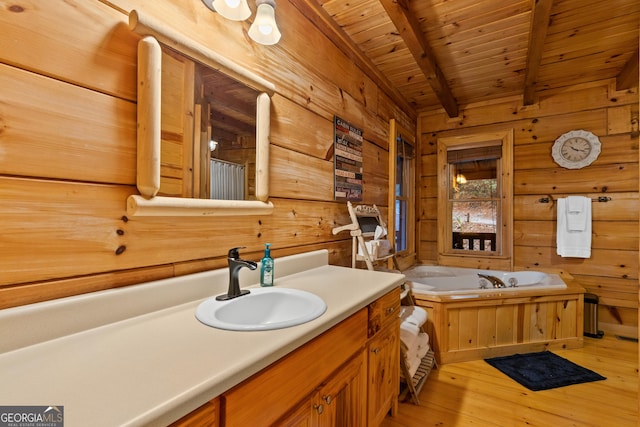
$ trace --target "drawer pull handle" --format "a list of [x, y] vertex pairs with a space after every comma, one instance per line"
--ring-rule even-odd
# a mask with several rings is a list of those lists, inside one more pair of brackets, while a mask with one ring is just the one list
[[370, 351], [377, 355], [380, 351], [380, 348], [375, 348]]
[[326, 395], [321, 398], [329, 405], [330, 405], [333, 400], [332, 396], [330, 395]]
[[390, 314], [394, 312], [395, 311], [395, 307], [388, 307], [386, 310], [386, 314]]
[[322, 404], [314, 404], [313, 406], [313, 410], [314, 408], [320, 416], [323, 412], [324, 408]]

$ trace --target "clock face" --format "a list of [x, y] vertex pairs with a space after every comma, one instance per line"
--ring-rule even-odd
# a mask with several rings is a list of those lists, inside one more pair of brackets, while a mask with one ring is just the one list
[[597, 136], [590, 132], [582, 130], [574, 130], [561, 135], [554, 143], [552, 150], [552, 155], [555, 162], [561, 166], [570, 169], [579, 169], [591, 164], [596, 160], [600, 153], [601, 149], [601, 144]]
[[573, 137], [565, 140], [560, 149], [560, 152], [564, 158], [572, 162], [577, 162], [582, 160], [588, 157], [591, 152], [591, 145], [588, 140], [580, 137]]

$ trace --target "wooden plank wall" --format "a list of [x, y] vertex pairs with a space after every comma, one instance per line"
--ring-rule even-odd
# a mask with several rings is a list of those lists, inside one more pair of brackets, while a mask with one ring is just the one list
[[[437, 196], [436, 177], [436, 138], [513, 128], [515, 132], [514, 165], [514, 269], [557, 269], [569, 272], [590, 292], [600, 296], [599, 319], [601, 329], [624, 335], [637, 336], [638, 310], [638, 88], [615, 92], [615, 81], [599, 81], [542, 94], [537, 105], [522, 107], [521, 98], [507, 98], [464, 108], [458, 118], [450, 119], [443, 112], [421, 113], [417, 122], [421, 144], [419, 222], [419, 261], [433, 263], [437, 260], [436, 229]], [[593, 232], [591, 259], [563, 258], [556, 254], [556, 205], [553, 200], [567, 195], [610, 196], [611, 202], [592, 204]], [[557, 137], [571, 129], [586, 129], [598, 135], [602, 143], [602, 152], [596, 162], [582, 170], [568, 170], [555, 165], [551, 155], [551, 147]], [[550, 197], [552, 203], [541, 203], [540, 198]]]
[[[0, 23], [3, 41], [0, 50], [0, 213], [0, 308], [8, 307], [226, 266], [227, 249], [236, 246], [248, 246], [241, 255], [258, 261], [266, 241], [272, 243], [274, 257], [323, 248], [329, 249], [332, 264], [350, 264], [350, 236], [332, 236], [331, 228], [349, 222], [345, 203], [333, 201], [333, 119], [334, 113], [364, 129], [364, 202], [387, 206], [388, 123], [392, 116], [409, 128], [415, 128], [414, 113], [402, 111], [385, 93], [286, 1], [279, 1], [276, 13], [283, 35], [280, 44], [270, 47], [254, 44], [247, 36], [249, 22], [231, 22], [208, 10], [201, 1], [143, 0], [71, 0], [63, 2], [0, 1]], [[128, 12], [138, 8], [275, 83], [277, 90], [272, 99], [271, 160], [271, 200], [275, 207], [273, 215], [230, 218], [126, 218], [126, 196], [136, 193], [136, 69], [137, 37], [128, 30]]]

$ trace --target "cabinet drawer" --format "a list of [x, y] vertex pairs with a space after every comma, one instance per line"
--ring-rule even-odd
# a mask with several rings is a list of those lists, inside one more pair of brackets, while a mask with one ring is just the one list
[[369, 319], [368, 322], [368, 337], [370, 338], [383, 328], [386, 324], [399, 316], [400, 300], [400, 288], [398, 287], [388, 293], [376, 301], [369, 305], [368, 310]]

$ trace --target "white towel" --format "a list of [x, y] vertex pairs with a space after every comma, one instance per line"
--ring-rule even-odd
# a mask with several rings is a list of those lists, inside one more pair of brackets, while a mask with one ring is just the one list
[[586, 197], [580, 196], [568, 196], [567, 199], [567, 211], [573, 213], [578, 213], [583, 212], [584, 208], [585, 202]]
[[409, 371], [411, 376], [415, 375], [416, 372], [421, 362], [423, 357], [425, 357], [428, 352], [430, 348], [429, 343], [429, 336], [425, 333], [420, 333], [417, 339], [418, 344], [416, 345], [414, 350], [408, 351], [405, 355], [405, 360]]
[[416, 350], [415, 348], [416, 354], [419, 358], [423, 358], [427, 353], [430, 347], [429, 344], [429, 338], [428, 334], [424, 333], [420, 333], [416, 341], [417, 345], [417, 346]]
[[421, 331], [413, 342], [411, 346], [407, 346], [406, 353], [407, 358], [411, 358], [417, 356], [421, 358], [425, 356], [429, 348], [429, 338], [428, 334], [422, 332]]
[[403, 322], [407, 322], [413, 324], [417, 326], [422, 326], [426, 322], [427, 318], [427, 312], [423, 308], [415, 306], [403, 306], [400, 313], [400, 317]]
[[379, 225], [377, 225], [375, 230], [374, 233], [374, 240], [378, 240], [387, 235], [387, 232], [385, 228]]
[[584, 231], [586, 227], [587, 207], [591, 205], [591, 199], [581, 196], [568, 196], [566, 200], [567, 227], [568, 231]]
[[409, 374], [412, 378], [416, 373], [419, 367], [422, 359], [416, 356], [415, 357], [409, 358], [408, 357], [406, 361]]
[[405, 322], [400, 323], [400, 338], [406, 347], [411, 348], [417, 338], [418, 334], [420, 331], [418, 326]]
[[581, 230], [571, 230], [569, 227], [567, 200], [560, 197], [557, 201], [557, 254], [563, 257], [586, 258], [590, 258], [591, 252], [592, 225], [591, 224], [591, 201], [587, 197], [588, 203], [584, 202], [581, 214], [584, 214], [584, 228]]

